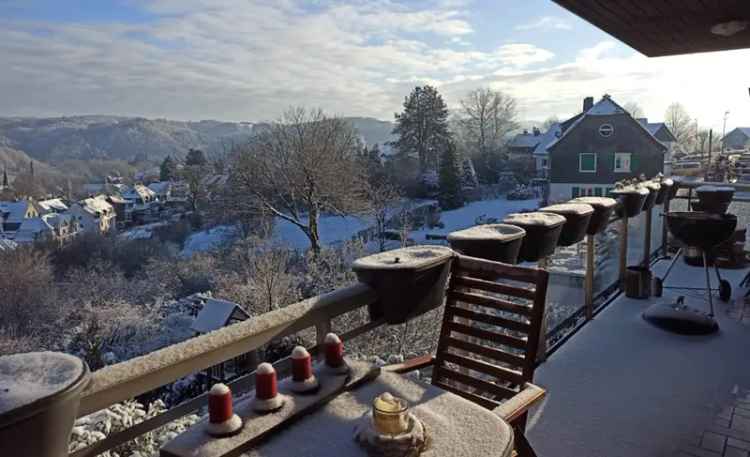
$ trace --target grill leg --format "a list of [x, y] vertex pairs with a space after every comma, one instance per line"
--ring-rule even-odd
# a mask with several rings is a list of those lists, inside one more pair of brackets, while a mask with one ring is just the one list
[[710, 312], [709, 316], [712, 317], [714, 316], [714, 311], [712, 299], [712, 295], [709, 269], [707, 261], [707, 255], [705, 250], [703, 250], [702, 255], [703, 257], [704, 269], [706, 277], [707, 287], [708, 303], [709, 301]]
[[677, 261], [680, 257], [682, 253], [682, 248], [680, 248], [672, 259], [670, 264], [662, 278], [662, 282], [665, 282], [669, 274]]

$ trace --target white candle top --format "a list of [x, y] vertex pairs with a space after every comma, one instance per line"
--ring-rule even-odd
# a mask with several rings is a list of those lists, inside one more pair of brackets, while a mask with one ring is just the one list
[[268, 374], [275, 373], [275, 370], [272, 364], [265, 362], [259, 365], [257, 369], [257, 373], [260, 374]]
[[217, 383], [212, 386], [209, 392], [209, 395], [216, 396], [229, 394], [231, 392], [229, 387], [226, 385], [222, 383]]
[[310, 355], [306, 348], [302, 346], [296, 346], [293, 350], [291, 356], [294, 359], [302, 359], [310, 357]]
[[333, 333], [328, 333], [325, 337], [324, 342], [327, 344], [339, 344], [341, 341], [340, 337], [337, 334]]

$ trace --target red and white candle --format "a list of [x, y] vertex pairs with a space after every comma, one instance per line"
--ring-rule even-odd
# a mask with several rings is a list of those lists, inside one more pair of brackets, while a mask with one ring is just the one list
[[330, 367], [337, 368], [344, 365], [343, 352], [343, 344], [340, 338], [334, 333], [328, 333], [324, 339], [325, 359], [326, 364]]
[[270, 363], [261, 363], [256, 370], [256, 398], [260, 400], [268, 400], [276, 397], [278, 393], [277, 376], [276, 370], [274, 368]]
[[214, 436], [223, 436], [230, 435], [238, 431], [242, 426], [242, 422], [240, 418], [233, 413], [232, 393], [230, 389], [227, 385], [220, 383], [213, 385], [208, 394], [209, 420], [207, 427], [208, 433]]
[[312, 361], [309, 352], [302, 346], [296, 346], [293, 350], [291, 355], [292, 363], [292, 379], [296, 382], [303, 382], [309, 379], [313, 376], [312, 369]]

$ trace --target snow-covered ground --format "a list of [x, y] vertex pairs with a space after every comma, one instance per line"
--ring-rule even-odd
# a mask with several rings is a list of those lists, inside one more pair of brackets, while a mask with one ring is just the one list
[[444, 228], [431, 228], [425, 227], [419, 230], [410, 232], [409, 237], [419, 244], [429, 241], [424, 237], [428, 234], [437, 234], [446, 235], [451, 232], [467, 228], [476, 225], [476, 221], [478, 217], [491, 218], [495, 218], [501, 221], [506, 214], [526, 210], [536, 210], [539, 206], [539, 199], [521, 200], [507, 200], [503, 198], [498, 199], [484, 200], [470, 203], [461, 208], [453, 210], [441, 212], [441, 216], [440, 220], [444, 224]]
[[190, 235], [185, 242], [181, 255], [184, 257], [189, 257], [198, 252], [204, 252], [220, 248], [225, 243], [237, 236], [237, 228], [230, 225], [220, 225], [204, 231], [196, 232]]

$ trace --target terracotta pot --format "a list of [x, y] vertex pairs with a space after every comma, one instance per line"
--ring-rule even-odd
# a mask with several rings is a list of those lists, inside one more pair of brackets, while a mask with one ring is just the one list
[[516, 213], [507, 215], [503, 222], [507, 224], [518, 226], [526, 231], [526, 235], [523, 240], [519, 254], [519, 261], [526, 261], [533, 262], [553, 254], [558, 242], [561, 233], [566, 220], [565, 217], [556, 214], [537, 212], [529, 213]]
[[565, 217], [566, 221], [563, 226], [558, 242], [558, 246], [568, 246], [580, 242], [585, 236], [594, 210], [591, 205], [583, 203], [568, 203], [552, 205], [540, 209], [539, 212], [546, 212], [556, 214]]
[[525, 230], [517, 226], [504, 224], [489, 224], [476, 226], [463, 230], [450, 233], [447, 238], [451, 248], [465, 255], [510, 264], [516, 264], [523, 239], [526, 234]]
[[593, 235], [601, 232], [605, 230], [616, 208], [618, 203], [615, 199], [607, 197], [580, 197], [573, 200], [571, 202], [584, 203], [592, 206], [594, 210], [587, 229], [587, 234]]
[[456, 255], [450, 248], [439, 246], [411, 246], [360, 258], [353, 263], [353, 269], [357, 275], [359, 281], [367, 284], [377, 291], [378, 301], [369, 307], [371, 320], [384, 317], [388, 324], [397, 324], [404, 323], [410, 318], [440, 306], [443, 302], [452, 259]]

